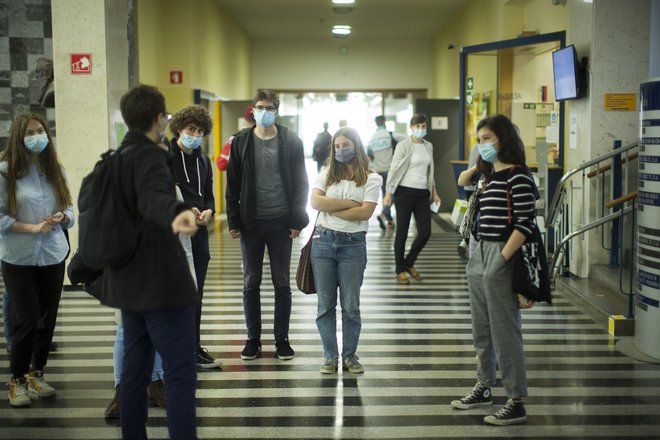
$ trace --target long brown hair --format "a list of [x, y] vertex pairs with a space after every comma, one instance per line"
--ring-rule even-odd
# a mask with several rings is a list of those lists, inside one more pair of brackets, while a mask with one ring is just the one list
[[7, 213], [12, 216], [17, 216], [16, 195], [16, 182], [27, 175], [31, 161], [31, 154], [24, 145], [24, 139], [28, 123], [32, 120], [39, 122], [43, 127], [48, 138], [49, 142], [45, 149], [38, 155], [37, 160], [48, 181], [52, 186], [55, 192], [56, 210], [61, 211], [72, 205], [72, 197], [66, 184], [61, 165], [58, 161], [56, 151], [52, 142], [52, 137], [45, 120], [39, 115], [31, 113], [21, 113], [16, 117], [11, 126], [8, 140], [5, 148], [0, 155], [0, 161], [7, 161], [7, 172], [0, 172], [7, 182]]
[[[482, 119], [477, 126], [477, 133], [481, 128], [486, 127], [492, 131], [497, 137], [500, 144], [498, 151], [497, 157], [501, 162], [511, 165], [517, 165], [526, 168], [526, 161], [524, 144], [519, 135], [516, 127], [506, 115], [498, 114]], [[493, 164], [486, 162], [479, 156], [477, 163], [477, 167], [488, 180], [493, 171]]]
[[[334, 135], [332, 141], [331, 150], [326, 161], [328, 168], [328, 174], [326, 182], [326, 188], [343, 180], [353, 180], [357, 187], [364, 186], [370, 173], [369, 166], [369, 160], [366, 154], [361, 140], [356, 130], [349, 127], [342, 127]], [[336, 146], [334, 141], [341, 136], [348, 138], [354, 145], [356, 153], [355, 159], [347, 164], [339, 162], [335, 159]]]

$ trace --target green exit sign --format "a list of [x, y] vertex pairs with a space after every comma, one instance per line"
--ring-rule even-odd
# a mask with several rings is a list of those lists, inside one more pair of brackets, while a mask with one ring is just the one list
[[535, 110], [536, 108], [536, 103], [523, 103], [523, 109], [530, 110]]

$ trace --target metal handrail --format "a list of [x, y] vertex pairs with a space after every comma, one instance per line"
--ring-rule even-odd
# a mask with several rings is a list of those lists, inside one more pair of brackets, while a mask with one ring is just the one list
[[638, 142], [633, 142], [589, 161], [583, 163], [565, 174], [558, 183], [555, 190], [552, 201], [549, 208], [546, 223], [548, 225], [554, 224], [555, 217], [556, 217], [560, 199], [564, 191], [563, 189], [564, 185], [572, 176], [585, 169], [616, 156], [620, 155], [631, 149], [638, 147]]
[[567, 243], [574, 238], [590, 230], [628, 214], [633, 211], [633, 207], [629, 206], [619, 211], [614, 212], [574, 231], [564, 237], [558, 245], [556, 245], [550, 265], [549, 270], [552, 280], [557, 276], [555, 269], [561, 265], [561, 260], [563, 260], [564, 248]]

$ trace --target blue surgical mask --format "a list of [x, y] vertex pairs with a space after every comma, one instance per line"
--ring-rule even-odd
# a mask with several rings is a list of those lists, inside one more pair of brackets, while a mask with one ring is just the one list
[[339, 149], [335, 151], [335, 160], [343, 164], [347, 164], [353, 161], [356, 155], [356, 152], [354, 148], [347, 148], [343, 149]]
[[423, 137], [426, 136], [427, 132], [426, 130], [418, 129], [414, 129], [413, 132], [413, 136], [419, 139], [425, 138]]
[[189, 149], [195, 149], [199, 148], [202, 144], [202, 139], [201, 135], [200, 137], [191, 136], [185, 133], [183, 133], [180, 138], [181, 141], [184, 146]]
[[24, 137], [24, 144], [27, 149], [33, 153], [39, 154], [45, 149], [49, 142], [48, 137], [44, 132], [44, 134], [40, 134], [29, 136]]
[[497, 159], [498, 152], [497, 151], [492, 143], [485, 144], [478, 144], [479, 153], [484, 161], [491, 163], [495, 163]]
[[275, 121], [276, 116], [276, 112], [264, 110], [257, 110], [255, 109], [253, 114], [255, 118], [256, 124], [263, 127], [268, 127], [272, 125]]

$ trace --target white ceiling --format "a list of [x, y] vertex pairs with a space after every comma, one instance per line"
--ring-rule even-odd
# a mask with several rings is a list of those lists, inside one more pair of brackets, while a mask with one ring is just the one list
[[350, 38], [372, 37], [431, 37], [467, 4], [470, 0], [356, 0], [351, 13], [335, 13], [331, 0], [216, 0], [248, 34], [252, 38], [279, 38], [283, 37], [304, 38], [332, 38], [330, 30], [334, 24], [352, 25], [353, 32]]

